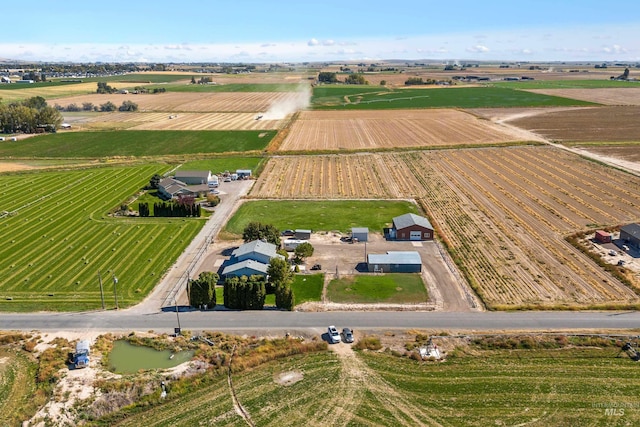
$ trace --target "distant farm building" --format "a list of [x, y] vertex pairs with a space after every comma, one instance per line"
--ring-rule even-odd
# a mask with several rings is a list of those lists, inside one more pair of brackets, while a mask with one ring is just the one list
[[368, 241], [369, 230], [365, 227], [353, 227], [351, 233], [351, 237], [353, 241], [366, 242]]
[[384, 273], [420, 273], [422, 265], [420, 254], [414, 251], [389, 251], [385, 254], [367, 254], [367, 267], [369, 272]]
[[388, 239], [395, 240], [412, 240], [416, 241], [427, 240], [432, 240], [434, 236], [434, 230], [427, 218], [411, 213], [409, 213], [393, 218], [393, 225], [390, 229], [385, 229], [385, 234]]
[[632, 246], [640, 250], [640, 224], [636, 223], [632, 223], [634, 224], [629, 224], [624, 226], [620, 228], [620, 239], [627, 245]]
[[212, 173], [209, 171], [192, 171], [188, 170], [182, 171], [178, 170], [175, 174], [174, 178], [188, 185], [206, 184], [212, 180]]
[[602, 230], [597, 230], [595, 233], [595, 241], [602, 244], [605, 243], [611, 243], [612, 241], [612, 234]]

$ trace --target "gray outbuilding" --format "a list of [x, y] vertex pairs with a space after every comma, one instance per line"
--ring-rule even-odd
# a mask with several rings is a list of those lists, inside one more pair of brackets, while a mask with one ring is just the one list
[[296, 229], [295, 232], [294, 238], [298, 240], [309, 240], [311, 237], [312, 230], [302, 229]]
[[385, 254], [367, 254], [367, 266], [369, 272], [384, 273], [420, 273], [422, 265], [420, 254], [415, 251], [389, 251]]
[[353, 240], [357, 239], [357, 241], [362, 242], [366, 242], [368, 241], [368, 237], [369, 231], [367, 227], [354, 227], [353, 226], [351, 236]]
[[640, 224], [636, 223], [621, 226], [620, 231], [620, 239], [627, 245], [631, 246], [635, 248], [640, 249]]

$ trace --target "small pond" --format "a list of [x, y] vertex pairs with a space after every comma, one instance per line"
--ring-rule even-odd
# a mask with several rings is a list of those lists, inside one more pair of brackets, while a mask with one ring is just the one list
[[113, 342], [113, 348], [109, 355], [109, 363], [116, 373], [134, 373], [140, 370], [165, 369], [174, 367], [191, 359], [194, 353], [193, 351], [183, 351], [175, 353], [169, 350], [159, 351], [148, 347], [132, 345], [127, 340], [118, 340]]

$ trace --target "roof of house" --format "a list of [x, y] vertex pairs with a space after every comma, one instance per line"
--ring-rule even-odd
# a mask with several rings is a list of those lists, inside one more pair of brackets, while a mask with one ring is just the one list
[[277, 249], [276, 245], [266, 242], [259, 240], [254, 240], [254, 241], [243, 244], [232, 252], [232, 257], [237, 257], [254, 252], [269, 256], [271, 258], [277, 256]]
[[256, 272], [255, 274], [267, 274], [268, 265], [259, 262], [254, 260], [248, 259], [225, 267], [222, 273], [223, 276], [233, 274], [243, 269], [248, 269], [252, 270]]
[[389, 251], [385, 254], [367, 254], [367, 262], [370, 264], [405, 264], [422, 264], [421, 258], [419, 253], [415, 251]]
[[210, 171], [200, 170], [179, 170], [175, 172], [175, 177], [176, 179], [180, 179], [180, 177], [184, 177], [199, 178], [203, 179], [206, 181], [212, 173]]
[[416, 225], [433, 230], [433, 227], [430, 223], [427, 218], [411, 213], [409, 213], [393, 218], [393, 224], [396, 229], [403, 229], [411, 226]]
[[159, 182], [158, 186], [163, 188], [166, 193], [173, 195], [177, 194], [181, 190], [185, 189], [188, 186], [183, 182], [173, 178], [168, 177], [163, 179]]
[[621, 227], [620, 230], [636, 238], [640, 239], [640, 224], [636, 223], [632, 223]]

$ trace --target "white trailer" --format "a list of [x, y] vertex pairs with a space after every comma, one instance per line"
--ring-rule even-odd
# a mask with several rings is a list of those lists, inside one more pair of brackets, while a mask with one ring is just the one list
[[284, 247], [284, 249], [289, 252], [291, 252], [295, 251], [296, 247], [301, 244], [306, 242], [305, 240], [291, 239], [287, 239], [283, 241]]

